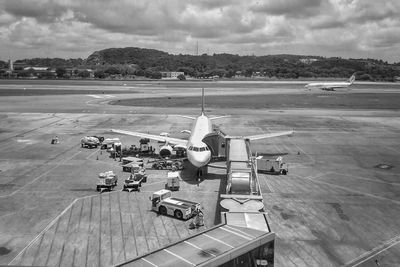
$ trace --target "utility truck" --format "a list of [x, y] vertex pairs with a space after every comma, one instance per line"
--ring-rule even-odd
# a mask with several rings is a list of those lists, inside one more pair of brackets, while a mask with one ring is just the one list
[[280, 156], [275, 159], [270, 159], [262, 157], [264, 156], [259, 156], [256, 158], [257, 162], [257, 171], [259, 172], [273, 174], [281, 174], [286, 175], [288, 172], [288, 164], [284, 162], [283, 163], [283, 158]]
[[167, 175], [167, 183], [165, 184], [165, 188], [172, 191], [178, 191], [180, 187], [179, 181], [180, 179], [180, 172], [178, 171], [169, 171]]
[[171, 191], [166, 189], [162, 189], [153, 193], [154, 194], [148, 198], [152, 201], [152, 210], [157, 212], [160, 214], [173, 216], [178, 219], [186, 220], [192, 217], [196, 210], [200, 209], [200, 203], [190, 201], [176, 198], [173, 198]]
[[91, 136], [86, 136], [81, 139], [81, 147], [84, 148], [96, 148], [100, 145], [100, 141], [97, 137]]

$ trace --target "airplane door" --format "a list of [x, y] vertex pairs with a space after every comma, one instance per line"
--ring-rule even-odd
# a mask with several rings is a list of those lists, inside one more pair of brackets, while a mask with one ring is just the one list
[[226, 146], [225, 135], [219, 131], [217, 132], [213, 132], [208, 134], [204, 137], [202, 141], [208, 146], [211, 151], [213, 157], [225, 157], [226, 153], [225, 148]]

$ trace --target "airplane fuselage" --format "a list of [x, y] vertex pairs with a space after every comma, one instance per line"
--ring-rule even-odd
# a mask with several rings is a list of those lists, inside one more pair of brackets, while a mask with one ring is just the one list
[[211, 158], [211, 152], [206, 144], [202, 141], [205, 136], [206, 135], [212, 132], [212, 125], [211, 121], [208, 117], [203, 114], [201, 114], [194, 122], [191, 130], [191, 134], [188, 141], [187, 148], [187, 156], [189, 161], [195, 166], [199, 168], [207, 165]]
[[348, 82], [338, 82], [336, 83], [311, 83], [306, 85], [305, 87], [309, 89], [313, 88], [324, 89], [344, 88], [346, 88], [352, 84]]

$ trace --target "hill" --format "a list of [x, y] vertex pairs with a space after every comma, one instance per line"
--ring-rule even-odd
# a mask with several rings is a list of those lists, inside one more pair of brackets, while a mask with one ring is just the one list
[[134, 47], [110, 48], [94, 52], [86, 59], [39, 58], [19, 60], [14, 62], [31, 66], [46, 66], [54, 68], [90, 68], [95, 70], [95, 77], [102, 78], [112, 75], [118, 75], [124, 77], [145, 76], [151, 78], [161, 78], [160, 71], [181, 71], [192, 77], [207, 77], [216, 76], [228, 78], [235, 77], [269, 78], [286, 79], [311, 78], [347, 78], [353, 73], [357, 73], [357, 80], [390, 81], [394, 81], [396, 77], [400, 76], [400, 63], [390, 64], [381, 60], [369, 59], [346, 59], [335, 57], [308, 56], [283, 54], [279, 55], [253, 56], [242, 56], [224, 53], [209, 55], [205, 54], [197, 56], [193, 55], [174, 55], [159, 50]]
[[294, 79], [303, 77], [308, 78], [328, 77], [339, 78], [348, 78], [352, 73], [357, 72], [358, 76], [357, 79], [372, 80], [392, 80], [396, 76], [400, 76], [400, 64], [390, 64], [381, 60], [369, 59], [345, 59], [336, 57], [328, 58], [317, 56], [288, 55], [244, 56], [229, 54], [218, 54], [208, 55], [204, 54], [199, 56], [189, 55], [174, 55], [164, 52], [152, 49], [145, 49], [134, 47], [127, 47], [125, 48], [115, 48], [107, 49], [95, 52], [87, 58], [86, 64], [95, 67], [100, 65], [131, 64], [135, 65], [139, 70], [158, 71], [183, 71], [187, 75], [198, 77], [217, 76], [230, 78], [234, 76], [249, 77], [290, 78]]

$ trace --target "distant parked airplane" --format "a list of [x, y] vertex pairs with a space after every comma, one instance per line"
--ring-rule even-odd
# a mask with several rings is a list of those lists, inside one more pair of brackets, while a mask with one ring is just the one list
[[306, 85], [305, 84], [305, 88], [310, 89], [308, 90], [315, 89], [319, 89], [329, 91], [335, 91], [335, 88], [346, 88], [350, 86], [355, 80], [355, 74], [354, 74], [345, 82], [334, 82], [316, 83], [310, 83]]
[[[204, 108], [204, 88], [202, 91], [202, 104], [201, 115], [196, 118], [188, 116], [180, 116], [186, 118], [194, 120], [191, 131], [187, 130], [181, 131], [190, 134], [189, 140], [173, 138], [166, 136], [157, 135], [121, 130], [112, 129], [111, 131], [117, 133], [143, 138], [147, 138], [158, 141], [165, 142], [164, 146], [160, 148], [160, 156], [165, 157], [170, 156], [174, 147], [186, 149], [187, 153], [188, 159], [195, 167], [200, 168], [208, 164], [212, 157], [210, 149], [203, 140], [205, 136], [213, 132], [212, 127], [212, 121], [218, 119], [223, 118], [228, 116], [222, 116], [209, 118], [209, 117], [205, 115]], [[293, 131], [284, 131], [286, 132], [267, 133], [243, 137], [251, 140], [256, 140], [294, 134]]]

